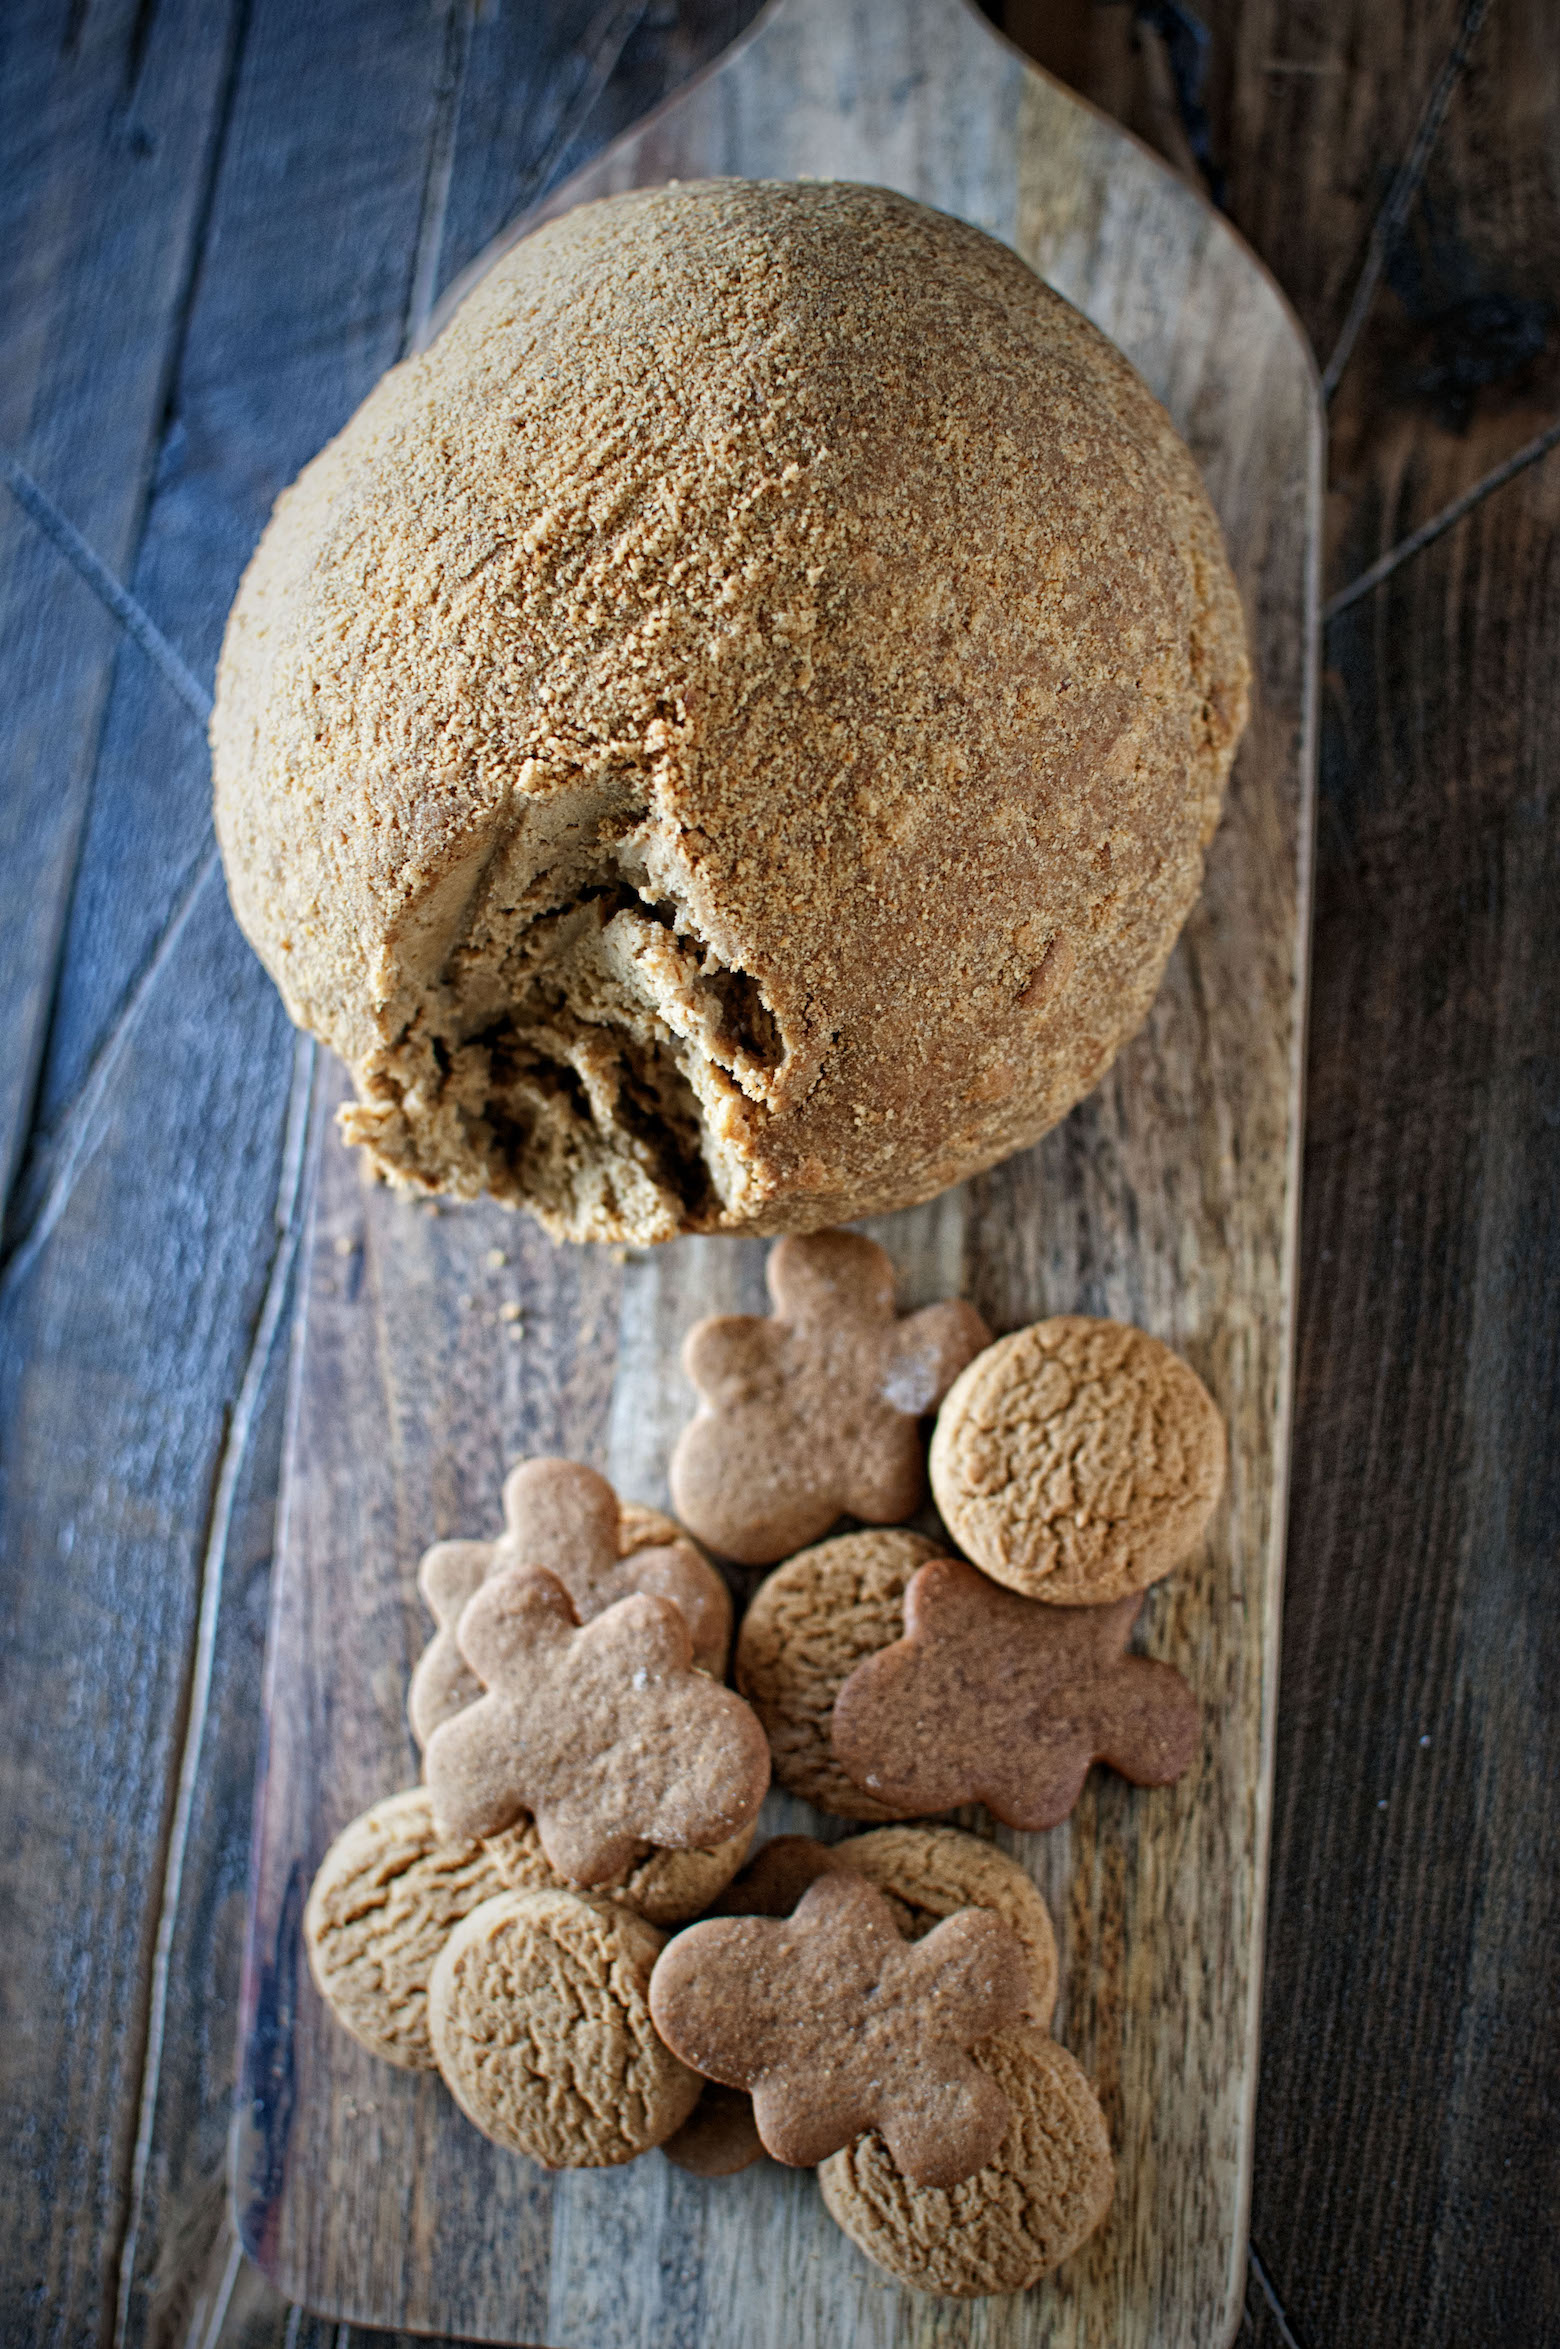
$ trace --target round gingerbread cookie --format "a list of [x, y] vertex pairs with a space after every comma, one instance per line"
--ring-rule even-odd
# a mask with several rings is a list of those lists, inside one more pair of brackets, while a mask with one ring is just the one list
[[930, 1474], [937, 1505], [957, 1545], [994, 1580], [1055, 1605], [1090, 1605], [1114, 1601], [1159, 1579], [1186, 1557], [1204, 1532], [1223, 1486], [1226, 1448], [1222, 1418], [1202, 1382], [1185, 1362], [1159, 1341], [1128, 1324], [1064, 1315], [1015, 1332], [980, 1353], [954, 1383], [939, 1412], [930, 1453]]
[[428, 1790], [419, 1786], [385, 1799], [351, 1822], [333, 1842], [315, 1877], [304, 1914], [304, 1942], [314, 1980], [336, 2019], [371, 2052], [404, 2069], [434, 2069], [435, 2059], [427, 2028], [427, 1985], [432, 1968], [452, 1930], [470, 1911], [504, 1889], [504, 1878], [484, 1845], [472, 1842], [441, 1842], [435, 1834]]
[[647, 1985], [666, 1936], [621, 1905], [567, 1890], [504, 1893], [473, 1910], [452, 1933], [433, 1970], [428, 1995], [429, 2031], [441, 2075], [468, 2118], [492, 2141], [554, 2169], [611, 2166], [626, 2162], [672, 2135], [690, 2115], [703, 2083], [664, 2046], [651, 2023]]
[[903, 1594], [916, 1569], [937, 1552], [936, 1544], [912, 1532], [873, 1529], [828, 1540], [791, 1557], [760, 1584], [739, 1630], [735, 1671], [736, 1685], [754, 1707], [770, 1740], [776, 1781], [828, 1813], [879, 1822], [901, 1816], [856, 1786], [834, 1760], [829, 1722], [837, 1694], [856, 1665], [903, 1635]]
[[[737, 1835], [710, 1849], [650, 1849], [613, 1880], [590, 1888], [595, 1895], [616, 1902], [659, 1927], [672, 1927], [701, 1915], [730, 1882], [745, 1858], [755, 1831], [752, 1823]], [[487, 1839], [485, 1848], [507, 1889], [526, 1892], [550, 1889], [571, 1889], [546, 1860], [534, 1821], [527, 1816], [500, 1835]]]
[[827, 2158], [818, 2173], [826, 2207], [852, 2242], [888, 2274], [917, 2290], [964, 2298], [1025, 2291], [1054, 2269], [1096, 2230], [1108, 2210], [1114, 2186], [1114, 2168], [1104, 2118], [1090, 2084], [1075, 2060], [1044, 2032], [1032, 2029], [991, 2037], [971, 2052], [1008, 2099], [1012, 2117], [996, 2156], [981, 2171], [949, 2189], [917, 2187], [901, 2174], [876, 2130]]
[[1044, 2029], [1054, 2013], [1060, 1973], [1052, 1920], [1040, 1892], [1022, 1865], [987, 1839], [947, 1826], [905, 1824], [886, 1826], [831, 1847], [830, 1860], [863, 1876], [887, 1898], [899, 1930], [908, 1940], [919, 1940], [944, 1918], [970, 1906], [992, 1910], [1017, 1932], [1030, 1958], [1033, 1986], [1028, 2020]]

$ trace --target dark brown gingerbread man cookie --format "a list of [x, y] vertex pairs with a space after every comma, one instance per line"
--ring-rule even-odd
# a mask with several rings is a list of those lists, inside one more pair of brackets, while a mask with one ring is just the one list
[[1071, 1811], [1093, 1761], [1106, 1761], [1139, 1786], [1169, 1784], [1188, 1768], [1199, 1746], [1198, 1708], [1191, 1688], [1172, 1666], [1126, 1652], [1126, 1643], [1143, 1602], [1139, 1593], [1100, 1608], [1053, 1608], [999, 1587], [962, 1561], [943, 1558], [923, 1564], [908, 1586], [904, 1603], [905, 1636], [857, 1665], [835, 1699], [830, 1732], [835, 1758], [862, 1789], [902, 1812], [925, 1816], [979, 1800], [1009, 1826], [1037, 1831], [1055, 1825]]
[[921, 1941], [905, 1943], [883, 1896], [854, 1875], [829, 1872], [812, 1883], [790, 1919], [711, 1919], [678, 1935], [659, 1959], [651, 1981], [651, 2014], [666, 2045], [703, 2075], [752, 2092], [757, 2130], [767, 2150], [786, 2163], [811, 2166], [869, 2129], [879, 2129], [904, 2174], [925, 2185], [952, 2185], [989, 2161], [1009, 2125], [1007, 2102], [967, 2055], [972, 2044], [1022, 2022], [1030, 1994], [1030, 1963], [1018, 1936], [991, 1912], [968, 1909], [946, 1919]]

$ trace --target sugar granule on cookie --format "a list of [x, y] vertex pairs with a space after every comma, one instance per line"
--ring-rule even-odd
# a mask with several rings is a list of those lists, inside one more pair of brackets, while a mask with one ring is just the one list
[[621, 1502], [607, 1480], [585, 1465], [559, 1458], [537, 1458], [520, 1463], [506, 1479], [503, 1498], [505, 1531], [495, 1542], [441, 1541], [423, 1555], [418, 1584], [437, 1628], [412, 1674], [408, 1711], [414, 1734], [424, 1748], [436, 1727], [482, 1693], [459, 1651], [456, 1630], [464, 1608], [489, 1573], [517, 1564], [543, 1567], [564, 1584], [582, 1623], [633, 1590], [647, 1590], [676, 1604], [689, 1623], [696, 1667], [719, 1678], [724, 1674], [732, 1625], [731, 1598], [719, 1574], [671, 1519], [637, 1504]]
[[440, 2073], [470, 2120], [494, 2142], [554, 2168], [611, 2166], [629, 2161], [678, 2130], [699, 2096], [700, 2079], [667, 2048], [652, 2025], [646, 1992], [664, 1936], [624, 1908], [567, 1890], [503, 1894], [475, 1909], [451, 1935], [434, 1967], [428, 1995], [429, 2030]]
[[313, 1880], [304, 1915], [303, 1939], [314, 1981], [337, 2020], [372, 2053], [403, 2069], [433, 2069], [435, 2059], [427, 2028], [427, 1986], [434, 1964], [452, 1930], [471, 1910], [503, 1889], [504, 1877], [481, 1842], [444, 1840], [436, 1833], [428, 1790], [419, 1786], [384, 1799], [350, 1822], [329, 1848]]
[[1206, 1529], [1224, 1483], [1226, 1444], [1222, 1417], [1196, 1372], [1168, 1347], [1139, 1329], [1110, 1320], [1063, 1315], [1000, 1338], [962, 1370], [940, 1408], [929, 1455], [933, 1494], [953, 1540], [985, 1573], [1019, 1591], [1063, 1606], [1107, 1603], [1160, 1579], [1190, 1554]]
[[846, 1512], [873, 1524], [893, 1524], [913, 1514], [926, 1495], [926, 1473], [919, 1424], [991, 1334], [972, 1306], [954, 1299], [896, 1319], [892, 1261], [878, 1245], [854, 1233], [832, 1231], [779, 1242], [765, 1268], [775, 1311], [769, 1316], [720, 1316], [695, 1325], [684, 1346], [685, 1369], [702, 1396], [699, 1413], [679, 1437], [669, 1472], [674, 1505], [694, 1533], [716, 1550], [745, 1564], [771, 1564], [822, 1535]]
[[658, 1959], [650, 1990], [651, 2014], [666, 2044], [704, 2076], [752, 2092], [758, 2132], [768, 2152], [789, 2165], [813, 2165], [869, 2129], [879, 2128], [904, 2174], [923, 2184], [953, 2184], [989, 2161], [1009, 2125], [1007, 2100], [968, 2058], [971, 2044], [1022, 2021], [1029, 1989], [1029, 1965], [1019, 1937], [988, 1911], [968, 1911], [946, 1919], [919, 1944], [904, 1943], [883, 1897], [863, 1881], [831, 1871], [810, 1886], [790, 1919], [712, 1919], [686, 1929]]
[[1009, 1827], [1046, 1830], [1069, 1815], [1093, 1762], [1105, 1761], [1138, 1786], [1170, 1785], [1191, 1765], [1199, 1744], [1199, 1711], [1191, 1687], [1171, 1665], [1125, 1652], [1144, 1599], [1139, 1592], [1100, 1608], [1055, 1608], [1006, 1590], [958, 1559], [935, 1559], [918, 1569], [905, 1594], [904, 1637], [858, 1664], [836, 1698], [830, 1727], [835, 1756], [849, 1775], [869, 1793], [904, 1813], [926, 1816], [979, 1800]]
[[434, 1732], [424, 1760], [440, 1832], [455, 1836], [495, 1835], [529, 1811], [550, 1864], [575, 1884], [589, 1886], [611, 1877], [635, 1858], [641, 1845], [704, 1850], [740, 1833], [755, 1818], [769, 1779], [769, 1752], [761, 1726], [743, 1699], [694, 1670], [686, 1620], [668, 1600], [634, 1592], [580, 1627], [562, 1583], [544, 1570], [517, 1567], [488, 1578], [460, 1618], [459, 1646], [487, 1693]]
[[834, 1757], [829, 1724], [838, 1690], [862, 1659], [902, 1636], [903, 1593], [918, 1566], [937, 1554], [937, 1545], [923, 1536], [897, 1529], [872, 1529], [815, 1546], [786, 1561], [761, 1583], [740, 1626], [735, 1667], [736, 1684], [755, 1707], [771, 1744], [776, 1780], [787, 1789], [834, 1815], [883, 1822], [899, 1814], [855, 1785]]
[[888, 2274], [916, 2290], [963, 2298], [1026, 2291], [1051, 2272], [1101, 2226], [1113, 2198], [1114, 2170], [1108, 2134], [1096, 2095], [1075, 2059], [1044, 2033], [1030, 2028], [981, 2042], [973, 2058], [1009, 2104], [1010, 2124], [985, 2167], [950, 2188], [925, 2187], [906, 2176], [881, 2132], [868, 2133], [826, 2159], [818, 2173], [825, 2206], [852, 2242]]

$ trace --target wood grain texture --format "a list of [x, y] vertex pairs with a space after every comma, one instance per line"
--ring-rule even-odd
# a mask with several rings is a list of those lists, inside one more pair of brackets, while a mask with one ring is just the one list
[[[163, 421], [169, 359], [189, 293], [236, 29], [236, 7], [178, 0], [148, 24], [130, 0], [96, 8], [73, 29], [67, 10], [34, 0], [0, 19], [0, 314], [7, 362], [0, 376], [0, 445], [27, 468], [110, 565], [123, 570], [135, 542]], [[5, 690], [0, 710], [0, 1092], [0, 1198], [7, 1192], [31, 1119], [102, 711], [120, 646], [119, 630], [10, 496], [0, 487], [0, 641], [5, 647]], [[102, 311], [113, 301], [116, 331], [101, 332]]]
[[[1061, 2033], [1099, 2080], [1121, 2159], [1122, 2191], [1106, 2234], [1050, 2289], [971, 2311], [900, 2294], [835, 2235], [809, 2177], [764, 2169], [712, 2188], [653, 2157], [622, 2172], [551, 2179], [478, 2140], [433, 2083], [384, 2073], [329, 2025], [301, 1967], [297, 1920], [313, 1864], [345, 1818], [416, 1773], [403, 1713], [406, 1676], [426, 1633], [412, 1577], [426, 1542], [493, 1521], [504, 1467], [522, 1451], [564, 1450], [598, 1462], [637, 1498], [663, 1498], [665, 1454], [691, 1402], [674, 1367], [681, 1333], [699, 1313], [759, 1303], [762, 1247], [691, 1241], [640, 1259], [557, 1249], [494, 1207], [434, 1214], [364, 1185], [334, 1140], [322, 1140], [273, 1611], [254, 1915], [244, 1994], [249, 2067], [234, 2170], [240, 2229], [262, 2265], [291, 2295], [364, 2321], [558, 2345], [763, 2342], [1205, 2343], [1229, 2337], [1241, 2307], [1278, 1602], [1308, 825], [1308, 603], [1319, 485], [1315, 379], [1285, 307], [1250, 259], [1183, 185], [1029, 69], [954, 0], [916, 0], [893, 13], [786, 0], [713, 77], [552, 201], [699, 171], [819, 172], [887, 181], [974, 218], [1014, 244], [1121, 342], [1169, 406], [1207, 471], [1254, 620], [1259, 702], [1208, 878], [1149, 1023], [1096, 1096], [1039, 1148], [924, 1209], [871, 1227], [895, 1255], [907, 1303], [963, 1287], [1001, 1328], [1070, 1307], [1136, 1319], [1184, 1349], [1231, 1414], [1235, 1474], [1207, 1554], [1152, 1602], [1148, 1644], [1183, 1663], [1207, 1700], [1209, 1732], [1197, 1779], [1149, 1806], [1111, 1781], [1092, 1786], [1066, 1830], [1012, 1839], [1053, 1900], [1065, 1947]], [[799, 1804], [772, 1799], [774, 1824], [816, 1824]]]

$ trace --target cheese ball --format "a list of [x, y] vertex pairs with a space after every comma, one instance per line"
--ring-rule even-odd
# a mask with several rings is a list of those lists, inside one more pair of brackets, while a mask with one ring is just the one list
[[394, 369], [279, 502], [230, 615], [212, 724], [217, 828], [235, 912], [297, 1020], [342, 1054], [357, 1088], [343, 1128], [397, 1184], [528, 1207], [555, 1237], [643, 1243], [691, 1231], [810, 1231], [919, 1201], [1034, 1140], [1092, 1088], [1143, 1017], [1197, 888], [1248, 699], [1242, 616], [1215, 520], [1189, 452], [1121, 354], [1010, 251], [977, 229], [879, 188], [727, 180], [638, 191], [582, 207], [518, 243], [482, 279], [429, 352]]

